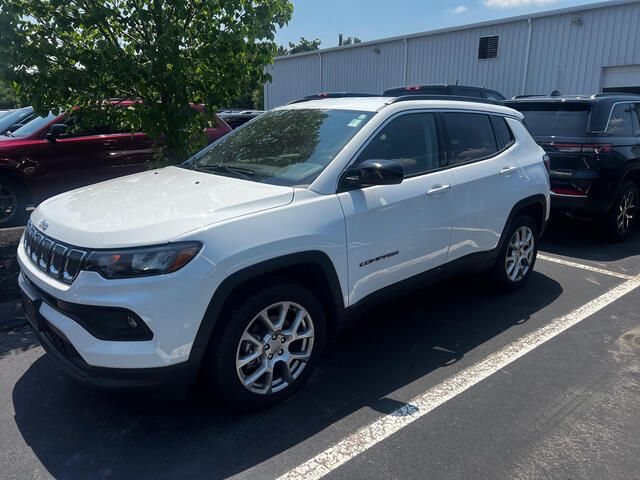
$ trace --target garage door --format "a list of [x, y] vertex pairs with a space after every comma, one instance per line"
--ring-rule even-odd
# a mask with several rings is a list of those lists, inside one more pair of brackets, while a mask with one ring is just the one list
[[640, 94], [640, 65], [625, 65], [627, 66], [604, 67], [602, 92], [624, 92]]

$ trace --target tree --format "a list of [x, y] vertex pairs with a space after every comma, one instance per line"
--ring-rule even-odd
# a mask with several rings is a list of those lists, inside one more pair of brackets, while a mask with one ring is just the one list
[[278, 56], [292, 55], [298, 53], [313, 51], [319, 50], [321, 43], [320, 39], [308, 40], [302, 36], [298, 43], [288, 42], [288, 48], [282, 46], [278, 46], [277, 53]]
[[18, 106], [18, 101], [15, 93], [12, 87], [8, 82], [4, 81], [0, 78], [0, 109], [5, 109], [14, 108]]
[[347, 37], [347, 38], [343, 40], [342, 45], [343, 46], [361, 43], [361, 39], [360, 39], [357, 37]]
[[21, 98], [26, 98], [39, 110], [79, 107], [84, 108], [102, 104], [105, 99], [124, 98], [141, 100], [133, 109], [110, 109], [127, 113], [127, 122], [154, 137], [163, 136], [169, 160], [175, 163], [185, 158], [196, 139], [203, 140], [202, 128], [207, 119], [188, 106], [190, 102], [206, 104], [210, 112], [268, 80], [263, 67], [271, 62], [276, 51], [274, 40], [276, 25], [282, 26], [290, 20], [294, 6], [287, 0], [93, 0], [3, 0], [0, 12], [0, 75], [19, 86], [18, 93]]

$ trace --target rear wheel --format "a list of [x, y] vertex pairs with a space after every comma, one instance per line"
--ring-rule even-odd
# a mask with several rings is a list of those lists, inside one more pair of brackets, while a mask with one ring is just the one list
[[498, 258], [494, 267], [494, 276], [501, 288], [505, 290], [514, 290], [523, 286], [533, 271], [537, 257], [538, 245], [538, 226], [530, 216], [520, 216], [515, 219], [510, 227], [503, 245], [500, 250]]
[[232, 306], [229, 313], [227, 324], [218, 335], [214, 332], [205, 361], [204, 373], [207, 383], [232, 406], [248, 409], [264, 408], [279, 402], [293, 395], [302, 385], [312, 372], [324, 345], [326, 326], [324, 312], [317, 298], [305, 288], [292, 284], [281, 284], [265, 288]]
[[7, 177], [0, 177], [0, 228], [22, 225], [26, 222], [26, 193], [24, 188], [19, 182]]
[[638, 188], [633, 182], [626, 182], [623, 186], [605, 220], [605, 225], [606, 233], [612, 241], [622, 241], [626, 239], [632, 230], [636, 220], [639, 197]]

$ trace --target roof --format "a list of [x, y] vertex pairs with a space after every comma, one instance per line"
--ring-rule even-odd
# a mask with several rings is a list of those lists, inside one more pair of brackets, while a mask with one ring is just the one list
[[273, 110], [294, 109], [327, 109], [348, 110], [374, 112], [393, 107], [396, 111], [422, 108], [443, 109], [476, 110], [523, 118], [522, 114], [510, 108], [500, 105], [468, 101], [440, 99], [428, 100], [418, 98], [414, 99], [405, 98], [403, 102], [397, 102], [397, 97], [349, 97], [345, 98], [328, 98], [317, 100], [313, 100], [281, 106]]
[[451, 27], [398, 36], [388, 37], [359, 43], [355, 44], [329, 48], [276, 57], [276, 60], [283, 60], [305, 56], [337, 51], [341, 51], [353, 48], [358, 48], [368, 46], [373, 46], [385, 43], [446, 33], [491, 26], [553, 16], [557, 15], [575, 13], [627, 4], [640, 3], [640, 0], [613, 0], [590, 4], [558, 9], [548, 10], [540, 12], [494, 20]]

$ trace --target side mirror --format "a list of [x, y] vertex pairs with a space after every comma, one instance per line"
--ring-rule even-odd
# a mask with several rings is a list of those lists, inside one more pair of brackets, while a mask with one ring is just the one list
[[363, 187], [379, 185], [391, 185], [403, 183], [404, 175], [404, 171], [402, 166], [399, 162], [392, 160], [371, 160], [362, 161], [358, 166], [348, 170], [343, 177], [341, 182], [341, 186], [344, 190], [348, 190]]
[[67, 129], [67, 125], [63, 124], [53, 124], [49, 129], [44, 138], [51, 141], [54, 141], [61, 136], [65, 134]]

